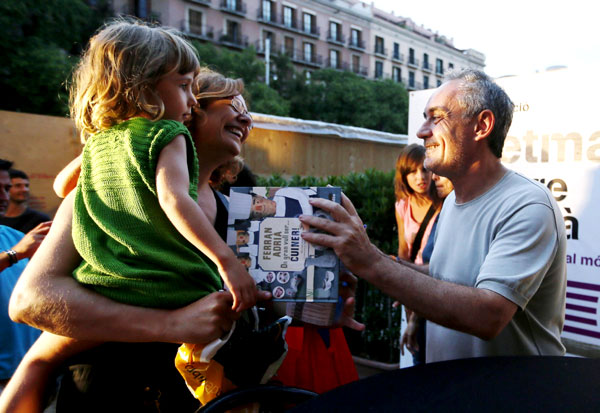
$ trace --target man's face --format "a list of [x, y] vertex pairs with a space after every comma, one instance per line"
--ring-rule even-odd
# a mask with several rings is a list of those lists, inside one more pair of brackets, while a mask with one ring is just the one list
[[425, 167], [437, 174], [449, 177], [462, 173], [465, 166], [469, 163], [472, 149], [474, 149], [474, 129], [476, 119], [463, 119], [463, 109], [459, 106], [457, 98], [460, 82], [455, 80], [444, 84], [432, 95], [427, 104], [424, 112], [425, 120], [416, 135], [423, 140], [426, 150]]
[[0, 170], [0, 216], [4, 216], [9, 203], [9, 192], [12, 185], [11, 182], [8, 171], [4, 171]]
[[14, 178], [11, 180], [12, 186], [10, 192], [10, 200], [15, 203], [23, 203], [29, 201], [29, 182], [27, 179], [19, 178]]
[[253, 216], [259, 216], [263, 217], [270, 216], [274, 216], [276, 212], [276, 208], [277, 206], [275, 201], [259, 196], [253, 196], [252, 201], [251, 211]]

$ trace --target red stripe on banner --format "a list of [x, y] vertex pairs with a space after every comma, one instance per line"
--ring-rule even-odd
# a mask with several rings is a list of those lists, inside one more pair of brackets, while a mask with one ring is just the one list
[[566, 295], [567, 298], [575, 299], [585, 301], [594, 302], [598, 303], [598, 297], [580, 294], [567, 292]]
[[569, 309], [584, 312], [594, 314], [597, 312], [595, 308], [592, 308], [578, 305], [566, 303], [566, 309]]
[[563, 329], [563, 331], [581, 335], [597, 338], [600, 338], [600, 332], [587, 330], [585, 329], [580, 328], [567, 325], [565, 325]]
[[569, 287], [585, 289], [596, 291], [600, 291], [600, 285], [575, 281], [567, 281], [567, 286]]
[[597, 321], [593, 319], [590, 319], [582, 317], [566, 314], [564, 319], [568, 320], [586, 324], [593, 325], [597, 325]]

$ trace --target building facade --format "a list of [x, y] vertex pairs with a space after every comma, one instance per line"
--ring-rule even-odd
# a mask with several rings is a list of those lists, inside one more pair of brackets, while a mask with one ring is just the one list
[[474, 68], [483, 70], [485, 63], [485, 55], [473, 49], [461, 50], [454, 47], [450, 39], [417, 25], [410, 19], [382, 11], [370, 4], [354, 0], [114, 0], [113, 4], [116, 12], [160, 21], [164, 25], [175, 27], [193, 39], [213, 43], [218, 46], [240, 50], [253, 45], [260, 57], [286, 53], [299, 70], [309, 73], [315, 69], [326, 68], [353, 72], [361, 76], [373, 79], [390, 79], [404, 84], [408, 90], [426, 89], [439, 86], [446, 71], [456, 68]]

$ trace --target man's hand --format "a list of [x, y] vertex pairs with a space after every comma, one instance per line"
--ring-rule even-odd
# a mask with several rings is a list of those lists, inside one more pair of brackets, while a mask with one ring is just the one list
[[332, 248], [348, 269], [361, 277], [369, 270], [375, 260], [381, 258], [382, 254], [370, 241], [362, 222], [350, 200], [343, 193], [341, 205], [325, 199], [315, 198], [310, 200], [312, 205], [327, 212], [335, 221], [317, 217], [303, 215], [299, 218], [302, 222], [327, 233], [303, 232], [302, 237], [308, 242]]
[[47, 235], [51, 227], [52, 221], [47, 221], [38, 225], [24, 236], [12, 249], [17, 253], [17, 258], [20, 260], [26, 258], [31, 258]]

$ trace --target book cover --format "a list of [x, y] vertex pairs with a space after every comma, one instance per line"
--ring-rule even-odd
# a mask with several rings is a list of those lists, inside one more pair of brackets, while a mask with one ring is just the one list
[[339, 260], [331, 249], [312, 245], [304, 241], [301, 236], [302, 232], [315, 229], [304, 228], [298, 217], [302, 215], [313, 215], [331, 219], [327, 213], [310, 205], [309, 198], [323, 198], [341, 203], [341, 188], [334, 187], [232, 187], [230, 191], [227, 243], [255, 280], [259, 289], [270, 291], [275, 301], [306, 302], [323, 302], [336, 303], [338, 298]]

